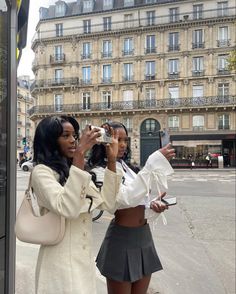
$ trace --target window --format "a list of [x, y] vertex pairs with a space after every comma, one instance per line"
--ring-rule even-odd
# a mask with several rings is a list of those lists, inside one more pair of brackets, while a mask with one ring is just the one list
[[179, 8], [170, 8], [169, 11], [169, 18], [170, 22], [175, 22], [179, 21]]
[[114, 8], [113, 7], [113, 0], [104, 0], [103, 3], [103, 9], [105, 10]]
[[59, 1], [56, 5], [55, 9], [55, 13], [56, 17], [58, 17], [65, 16], [66, 8], [66, 4], [63, 2], [60, 3]]
[[155, 53], [156, 51], [155, 39], [155, 35], [150, 35], [146, 36], [146, 48], [145, 53]]
[[148, 26], [155, 25], [155, 11], [147, 11], [146, 16], [147, 14], [147, 24]]
[[85, 66], [87, 67], [82, 67], [82, 83], [85, 84], [90, 84], [91, 82], [91, 67], [89, 66]]
[[55, 83], [58, 84], [62, 83], [63, 81], [63, 70], [61, 69], [55, 69], [54, 74]]
[[89, 42], [85, 42], [84, 44], [83, 42], [83, 46], [82, 49], [83, 47], [82, 51], [83, 49], [82, 55], [82, 59], [86, 59], [91, 58], [91, 43]]
[[111, 91], [103, 91], [102, 94], [102, 106], [101, 104], [102, 109], [111, 109]]
[[133, 6], [134, 6], [134, 0], [124, 0], [124, 7]]
[[203, 17], [203, 4], [196, 4], [198, 5], [193, 5], [193, 19], [202, 19]]
[[149, 107], [156, 107], [156, 92], [155, 88], [147, 88], [145, 94], [145, 98], [146, 98], [145, 102], [145, 106], [146, 108]]
[[20, 136], [21, 136], [21, 128], [17, 128], [17, 135]]
[[227, 68], [228, 66], [228, 55], [219, 55], [218, 58], [218, 72], [225, 73], [223, 72], [228, 72]]
[[91, 20], [83, 20], [83, 29], [85, 34], [90, 33], [91, 33]]
[[177, 105], [179, 101], [179, 87], [177, 86], [172, 86], [174, 87], [170, 86], [168, 90], [169, 90], [169, 101], [170, 105]]
[[229, 45], [228, 34], [228, 27], [226, 26], [222, 27], [219, 28], [218, 37], [218, 41], [217, 43], [218, 47], [224, 47]]
[[103, 27], [104, 31], [110, 31], [111, 29], [111, 17], [104, 17], [103, 20]]
[[108, 65], [103, 65], [103, 75], [102, 82], [105, 83], [111, 83], [112, 79], [111, 65], [110, 64]]
[[124, 17], [124, 24], [125, 28], [128, 28], [133, 27], [133, 14], [125, 14]]
[[218, 17], [220, 17], [227, 16], [228, 14], [228, 1], [224, 1], [222, 2], [218, 2], [217, 5], [217, 13]]
[[133, 90], [124, 90], [123, 93], [124, 108], [127, 109], [132, 109], [133, 107]]
[[169, 51], [174, 51], [179, 50], [179, 33], [177, 32], [172, 32], [174, 33], [169, 33]]
[[178, 74], [179, 72], [179, 60], [177, 59], [170, 59], [168, 63], [168, 73], [171, 74]]
[[201, 56], [199, 57], [193, 57], [192, 64], [193, 76], [199, 76], [203, 74], [203, 57]]
[[123, 123], [126, 128], [128, 132], [131, 132], [133, 128], [133, 122], [132, 118], [126, 117], [123, 118]]
[[204, 95], [204, 89], [203, 85], [193, 85], [192, 92], [193, 102], [192, 100], [193, 105], [202, 105], [203, 103], [203, 99], [202, 99]]
[[229, 83], [219, 83], [218, 86], [218, 102], [221, 103], [229, 102]]
[[203, 30], [201, 29], [197, 29], [199, 30], [194, 30], [193, 33], [193, 45], [192, 47], [193, 49], [198, 48], [204, 48], [203, 34]]
[[55, 25], [56, 29], [56, 37], [60, 37], [63, 36], [63, 24], [61, 23], [59, 23]]
[[133, 39], [131, 38], [125, 38], [124, 41], [123, 50], [123, 54], [124, 56], [128, 55], [132, 55], [133, 53]]
[[64, 57], [63, 53], [63, 49], [62, 45], [58, 45], [54, 47], [54, 60], [57, 61], [62, 61]]
[[133, 79], [133, 64], [131, 63], [125, 63], [124, 66], [124, 71], [123, 80], [126, 81], [132, 81]]
[[92, 12], [93, 8], [93, 0], [84, 0], [83, 3], [83, 12]]
[[63, 107], [63, 98], [62, 94], [55, 94], [54, 97], [54, 108], [56, 112], [61, 112]]
[[229, 114], [221, 114], [220, 116], [219, 114], [218, 121], [218, 128], [219, 130], [223, 130], [230, 129], [230, 119]]
[[146, 64], [146, 74], [145, 79], [148, 80], [154, 80], [155, 78], [155, 61], [147, 61]]
[[204, 116], [202, 115], [194, 115], [193, 118], [193, 123], [192, 121], [193, 126], [193, 130], [196, 131], [200, 131], [204, 129]]
[[91, 93], [89, 92], [85, 92], [83, 93], [82, 94], [82, 109], [85, 110], [90, 110], [90, 106], [91, 100], [90, 102], [91, 97]]
[[144, 130], [146, 133], [158, 131], [157, 130], [158, 125], [157, 125], [155, 120], [153, 119], [148, 119], [146, 120], [145, 121]]
[[170, 130], [175, 131], [173, 130], [178, 130], [179, 128], [179, 117], [177, 116], [169, 116], [168, 119], [168, 126]]
[[106, 57], [112, 57], [112, 44], [111, 40], [107, 40], [103, 41], [103, 48], [102, 57], [108, 58]]

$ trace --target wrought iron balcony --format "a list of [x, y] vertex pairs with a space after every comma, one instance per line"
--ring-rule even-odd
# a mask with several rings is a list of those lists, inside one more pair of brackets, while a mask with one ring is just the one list
[[180, 45], [178, 44], [174, 45], [170, 45], [168, 46], [168, 50], [169, 52], [174, 51], [179, 51], [180, 49]]
[[103, 77], [102, 80], [103, 85], [104, 83], [107, 84], [112, 83], [112, 77]]
[[[155, 23], [151, 24], [149, 21], [150, 18], [146, 17], [144, 18], [138, 17], [129, 22], [124, 22], [123, 20], [115, 21], [111, 21], [111, 31], [120, 31], [130, 29], [142, 28], [149, 26], [159, 26], [168, 25], [166, 26], [172, 25], [181, 24], [181, 22], [186, 22], [190, 23], [195, 20], [196, 16], [196, 12], [192, 11], [185, 11], [184, 13], [180, 13], [176, 15], [171, 16], [168, 14], [155, 17]], [[104, 32], [104, 25], [102, 21], [100, 23], [86, 26], [81, 25], [76, 27], [72, 26], [63, 31], [63, 37], [72, 36], [77, 36], [82, 35], [85, 33], [99, 33]], [[208, 21], [227, 18], [235, 18], [235, 6], [227, 7], [227, 13], [222, 13], [219, 17], [219, 8], [202, 10], [202, 21]], [[53, 38], [57, 37], [54, 30], [50, 30], [46, 27], [45, 29], [40, 31], [40, 35], [37, 31], [33, 38], [32, 43], [45, 39]], [[127, 24], [129, 24], [132, 23], [132, 26], [127, 27]], [[45, 19], [55, 18], [53, 17], [46, 17]], [[130, 2], [133, 3], [134, 1]]]
[[192, 72], [192, 76], [195, 77], [197, 77], [204, 76], [205, 72], [205, 70], [193, 70]]
[[134, 76], [132, 75], [126, 75], [128, 76], [123, 76], [122, 79], [123, 82], [130, 82], [134, 81]]
[[145, 48], [145, 54], [149, 54], [156, 53], [156, 47], [149, 47]]
[[156, 77], [155, 74], [147, 74], [146, 73], [145, 78], [146, 81], [151, 80], [155, 80]]
[[196, 49], [205, 48], [205, 43], [203, 42], [193, 42], [192, 45], [192, 49]]
[[122, 55], [125, 56], [129, 56], [134, 54], [134, 49], [129, 49], [131, 50], [122, 50]]
[[65, 61], [65, 55], [64, 53], [62, 54], [58, 54], [50, 55], [50, 64], [63, 64]]
[[220, 75], [226, 75], [230, 74], [230, 71], [226, 69], [222, 68], [221, 69], [217, 69], [217, 74]]
[[193, 128], [192, 128], [194, 132], [200, 132], [204, 131], [204, 126], [193, 126]]
[[220, 47], [226, 47], [230, 46], [230, 40], [228, 39], [220, 39], [222, 40], [217, 40], [217, 46]]
[[109, 52], [102, 52], [101, 55], [102, 58], [108, 58], [112, 57], [112, 52], [111, 51]]
[[197, 97], [199, 98], [192, 97], [173, 99], [175, 98], [161, 99], [152, 99], [129, 101], [121, 101], [106, 103], [90, 103], [90, 109], [84, 109], [83, 103], [74, 104], [54, 105], [49, 105], [33, 106], [29, 111], [29, 115], [51, 114], [57, 112], [57, 111], [66, 113], [75, 112], [81, 113], [86, 112], [96, 112], [103, 111], [101, 112], [120, 111], [127, 111], [128, 109], [132, 109], [132, 111], [137, 111], [149, 109], [158, 110], [175, 109], [207, 107], [207, 108], [212, 107], [226, 106], [235, 107], [236, 105], [236, 96], [219, 97], [217, 96], [212, 96], [208, 97]]
[[73, 78], [60, 78], [44, 80], [36, 80], [32, 83], [31, 87], [31, 91], [33, 91], [40, 88], [57, 87], [65, 87], [65, 86], [69, 87], [72, 85], [79, 85], [79, 78], [75, 77]]
[[178, 79], [179, 77], [179, 72], [169, 72], [168, 74], [168, 78], [171, 79]]
[[82, 53], [81, 55], [81, 59], [90, 59], [92, 55], [90, 51], [89, 53]]

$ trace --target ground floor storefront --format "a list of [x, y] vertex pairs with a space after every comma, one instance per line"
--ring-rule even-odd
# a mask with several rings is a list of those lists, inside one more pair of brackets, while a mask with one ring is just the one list
[[235, 167], [236, 165], [235, 155], [236, 155], [236, 134], [203, 134], [195, 135], [175, 135], [169, 136], [172, 144], [176, 151], [176, 158], [172, 161], [172, 165], [175, 167], [215, 167], [219, 166], [221, 160], [224, 167]]

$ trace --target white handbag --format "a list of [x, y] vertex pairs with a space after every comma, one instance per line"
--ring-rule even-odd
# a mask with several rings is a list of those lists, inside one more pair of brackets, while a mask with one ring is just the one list
[[63, 239], [65, 231], [65, 218], [50, 211], [49, 210], [46, 214], [40, 215], [40, 211], [36, 195], [32, 192], [31, 185], [31, 173], [29, 181], [28, 188], [26, 189], [24, 198], [16, 216], [15, 231], [16, 237], [20, 240], [27, 243], [37, 244], [44, 245], [55, 245], [59, 243]]

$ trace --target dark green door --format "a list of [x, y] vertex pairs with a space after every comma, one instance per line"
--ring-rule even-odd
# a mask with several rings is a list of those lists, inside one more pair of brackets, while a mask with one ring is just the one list
[[140, 133], [140, 149], [141, 147], [140, 154], [140, 163], [143, 167], [149, 155], [161, 147], [160, 130], [160, 124], [157, 120], [153, 119], [147, 119], [141, 124]]

